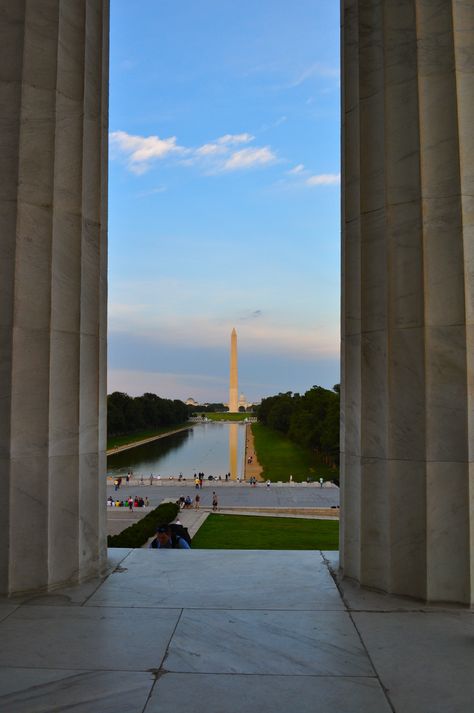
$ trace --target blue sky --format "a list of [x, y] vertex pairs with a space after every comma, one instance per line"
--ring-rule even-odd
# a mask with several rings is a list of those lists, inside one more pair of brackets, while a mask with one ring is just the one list
[[136, 396], [148, 390], [170, 398], [227, 401], [230, 333], [236, 327], [239, 350], [239, 388], [251, 401], [287, 390], [303, 392], [314, 384], [330, 387], [339, 380], [339, 204], [340, 200], [339, 115], [339, 4], [331, 0], [252, 0], [139, 0], [111, 0], [109, 236], [109, 391], [120, 390]]

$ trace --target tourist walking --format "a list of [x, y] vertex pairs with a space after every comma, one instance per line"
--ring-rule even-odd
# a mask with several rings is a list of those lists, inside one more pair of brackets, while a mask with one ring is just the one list
[[213, 491], [212, 498], [212, 509], [214, 512], [217, 511], [218, 507], [218, 499], [217, 495], [215, 491]]
[[195, 497], [194, 502], [194, 508], [197, 510], [199, 510], [200, 506], [200, 496], [198, 493]]

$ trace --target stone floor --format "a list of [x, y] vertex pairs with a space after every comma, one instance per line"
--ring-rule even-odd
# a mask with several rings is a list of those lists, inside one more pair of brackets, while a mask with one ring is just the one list
[[82, 713], [277, 713], [407, 713], [466, 713], [474, 709], [474, 612], [463, 609], [432, 607], [360, 590], [347, 583], [339, 591], [329, 569], [337, 565], [337, 553], [254, 551], [154, 551], [142, 550], [110, 550], [111, 572], [104, 581], [91, 581], [80, 586], [40, 596], [0, 601], [0, 711], [7, 713], [49, 713], [67, 711]]

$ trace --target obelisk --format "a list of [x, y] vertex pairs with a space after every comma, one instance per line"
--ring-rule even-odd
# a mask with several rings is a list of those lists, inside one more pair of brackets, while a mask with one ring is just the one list
[[238, 377], [237, 354], [237, 335], [234, 327], [231, 334], [230, 370], [230, 379], [229, 398], [228, 411], [232, 413], [238, 412]]

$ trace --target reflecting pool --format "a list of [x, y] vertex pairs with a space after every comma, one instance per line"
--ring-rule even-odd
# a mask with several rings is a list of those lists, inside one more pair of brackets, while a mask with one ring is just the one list
[[189, 429], [141, 446], [112, 455], [107, 458], [107, 473], [112, 476], [123, 475], [130, 471], [137, 477], [154, 475], [162, 478], [177, 477], [181, 472], [184, 478], [192, 477], [193, 473], [204, 472], [205, 476], [211, 475], [224, 477], [227, 472], [231, 472], [231, 478], [235, 480], [243, 476], [244, 468], [245, 433], [246, 425], [240, 423], [208, 422], [210, 423], [195, 424]]

